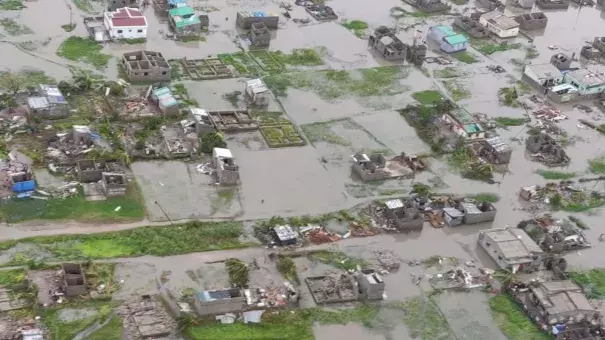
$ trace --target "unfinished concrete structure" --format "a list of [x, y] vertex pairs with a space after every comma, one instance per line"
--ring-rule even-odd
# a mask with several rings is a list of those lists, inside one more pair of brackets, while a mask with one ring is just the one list
[[541, 29], [545, 28], [548, 22], [547, 16], [542, 12], [534, 12], [532, 13], [527, 13], [519, 15], [514, 18], [519, 24], [519, 28], [523, 30], [532, 30]]
[[357, 281], [360, 295], [359, 296], [360, 299], [373, 300], [382, 300], [384, 297], [385, 288], [385, 284], [382, 278], [375, 270], [371, 269], [363, 269], [360, 271], [355, 272], [355, 277]]
[[353, 163], [352, 166], [352, 170], [364, 181], [374, 181], [395, 178], [412, 178], [414, 175], [414, 171], [402, 163], [395, 161], [387, 160], [383, 154], [377, 153], [379, 154], [357, 154], [352, 156]]
[[263, 22], [256, 22], [251, 24], [251, 27], [249, 35], [250, 41], [252, 46], [261, 47], [269, 47], [271, 38], [271, 33], [268, 29]]
[[402, 61], [406, 59], [406, 54], [407, 50], [405, 45], [400, 40], [391, 29], [384, 26], [380, 26], [374, 30], [373, 34], [369, 38], [369, 45], [387, 60], [394, 61]]
[[513, 273], [522, 272], [531, 272], [539, 269], [543, 261], [544, 253], [542, 250], [523, 230], [515, 228], [504, 228], [500, 229], [492, 229], [479, 232], [478, 243], [498, 265], [502, 269], [509, 270]]
[[229, 149], [219, 148], [213, 148], [213, 158], [214, 164], [216, 171], [217, 177], [220, 184], [229, 185], [236, 185], [239, 181], [239, 167], [236, 165], [234, 157]]
[[122, 62], [125, 73], [127, 79], [132, 82], [167, 82], [171, 80], [172, 68], [162, 54], [157, 52], [141, 50], [141, 51], [123, 53]]
[[566, 0], [536, 0], [536, 6], [541, 9], [566, 9], [570, 6], [570, 1]]
[[104, 22], [104, 16], [94, 16], [92, 17], [84, 17], [83, 22], [86, 29], [88, 33], [90, 38], [98, 42], [105, 42], [111, 39], [108, 32]]
[[564, 149], [560, 147], [555, 139], [546, 133], [540, 133], [540, 134], [526, 137], [526, 150], [530, 153], [534, 159], [543, 162], [548, 165], [555, 166], [559, 166], [569, 164], [570, 160]]
[[102, 174], [102, 178], [101, 182], [105, 196], [109, 197], [122, 196], [126, 194], [127, 187], [127, 183], [124, 175], [119, 173], [114, 173], [104, 172]]
[[463, 224], [475, 224], [480, 223], [491, 222], [495, 220], [496, 215], [497, 211], [493, 204], [486, 202], [478, 202], [476, 203], [464, 202], [460, 204], [460, 210], [464, 213]]
[[449, 11], [451, 8], [451, 6], [446, 4], [440, 0], [403, 0], [408, 4], [428, 13], [431, 13]]
[[427, 49], [427, 45], [414, 42], [413, 44], [406, 44], [406, 58], [408, 62], [417, 66], [421, 66], [426, 56]]
[[212, 132], [216, 131], [215, 129], [214, 124], [207, 111], [203, 109], [199, 108], [190, 108], [190, 118], [193, 122], [195, 132], [198, 137], [203, 135], [203, 134]]
[[183, 58], [180, 59], [180, 63], [191, 79], [198, 80], [228, 78], [234, 77], [231, 69], [218, 58], [191, 59]]
[[572, 61], [573, 61], [573, 57], [574, 56], [570, 57], [562, 53], [556, 53], [551, 57], [550, 62], [554, 66], [561, 71], [565, 71], [570, 69]]
[[240, 289], [233, 288], [228, 289], [205, 291], [199, 291], [194, 294], [194, 308], [198, 316], [203, 316], [223, 314], [228, 313], [240, 312], [246, 307], [246, 299], [243, 293]]
[[229, 132], [236, 132], [253, 131], [258, 130], [258, 122], [252, 118], [247, 110], [236, 110], [232, 111], [209, 111], [208, 113], [215, 127], [218, 131]]
[[477, 3], [488, 11], [492, 11], [505, 7], [504, 3], [498, 0], [477, 0]]
[[405, 202], [401, 199], [393, 199], [385, 202], [385, 212], [388, 219], [391, 220], [393, 227], [401, 231], [415, 231], [422, 230], [424, 223], [424, 219], [417, 208], [415, 208], [413, 203], [408, 201]]
[[266, 28], [271, 29], [277, 29], [279, 22], [279, 14], [270, 12], [262, 11], [238, 11], [236, 17], [236, 24], [239, 28], [248, 30], [252, 28], [252, 24], [257, 23], [263, 23]]
[[455, 18], [453, 25], [461, 29], [465, 33], [472, 37], [480, 39], [483, 38], [488, 37], [490, 33], [484, 26], [479, 23], [479, 21], [469, 16], [460, 16]]
[[102, 172], [109, 170], [105, 161], [99, 160], [83, 159], [85, 160], [78, 160], [76, 167], [78, 176], [78, 180], [83, 183], [88, 183], [97, 182], [102, 179]]
[[315, 19], [318, 21], [327, 21], [334, 20], [338, 19], [338, 16], [332, 8], [323, 4], [309, 4], [305, 6], [305, 10]]
[[64, 263], [61, 265], [63, 277], [63, 286], [65, 293], [65, 295], [69, 297], [74, 296], [83, 295], [87, 293], [87, 291], [84, 272], [81, 265], [77, 263]]
[[512, 149], [509, 145], [502, 141], [499, 136], [495, 136], [477, 142], [471, 143], [468, 148], [470, 153], [476, 157], [484, 159], [489, 162], [493, 164], [509, 164], [512, 156]]
[[314, 276], [305, 278], [305, 281], [314, 299], [317, 304], [334, 303], [338, 303], [354, 301], [358, 299], [358, 290], [356, 282], [353, 277], [347, 274], [341, 274], [339, 275], [334, 275]]
[[554, 325], [561, 324], [572, 325], [588, 321], [588, 322], [597, 321], [600, 317], [599, 311], [590, 302], [579, 285], [570, 280], [559, 280], [561, 281], [537, 282], [533, 282], [529, 284], [511, 284], [509, 290], [518, 302], [522, 304], [526, 312], [530, 315], [531, 319], [535, 321], [544, 329], [548, 329]]

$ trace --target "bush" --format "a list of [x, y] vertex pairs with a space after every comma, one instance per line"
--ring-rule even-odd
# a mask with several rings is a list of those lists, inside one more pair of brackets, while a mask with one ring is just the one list
[[218, 132], [212, 132], [204, 134], [200, 137], [200, 148], [201, 152], [206, 153], [212, 153], [213, 149], [218, 147], [219, 148], [223, 148], [227, 146], [222, 134]]

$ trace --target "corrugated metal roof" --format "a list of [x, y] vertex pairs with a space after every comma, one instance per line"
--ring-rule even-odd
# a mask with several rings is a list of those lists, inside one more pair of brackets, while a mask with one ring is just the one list
[[449, 44], [457, 44], [464, 43], [468, 42], [468, 40], [464, 35], [460, 34], [455, 34], [445, 37], [444, 40]]
[[387, 201], [385, 203], [386, 207], [390, 209], [402, 208], [404, 205], [402, 200], [400, 199], [395, 199]]
[[50, 105], [46, 97], [32, 97], [28, 98], [28, 106], [32, 109], [41, 109], [48, 108]]

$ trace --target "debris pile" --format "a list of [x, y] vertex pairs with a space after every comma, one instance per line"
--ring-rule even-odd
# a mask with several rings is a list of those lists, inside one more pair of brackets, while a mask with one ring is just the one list
[[429, 283], [436, 289], [469, 289], [483, 287], [492, 283], [492, 278], [493, 270], [485, 268], [478, 269], [478, 273], [474, 273], [458, 266], [457, 268], [441, 273], [435, 275], [429, 276]]
[[[7, 158], [0, 160], [0, 197], [5, 197], [10, 196], [13, 192], [20, 193], [33, 190], [34, 187], [33, 178], [30, 167], [26, 164], [13, 159], [12, 154], [9, 154], [9, 158]], [[29, 183], [32, 185], [25, 185]]]
[[590, 243], [580, 228], [570, 221], [562, 219], [556, 220], [549, 214], [544, 214], [533, 219], [522, 221], [518, 224], [518, 228], [524, 229], [529, 236], [546, 252], [555, 253], [560, 253], [568, 251], [572, 251], [591, 247]]
[[127, 301], [118, 307], [118, 312], [122, 318], [124, 328], [124, 337], [129, 339], [138, 340], [152, 337], [155, 338], [165, 337], [175, 333], [177, 328], [177, 323], [172, 319], [161, 305], [152, 300], [151, 296], [145, 295], [139, 300], [135, 300]]
[[545, 133], [539, 133], [538, 135], [530, 136], [526, 139], [526, 150], [531, 154], [532, 160], [540, 162], [551, 167], [568, 165], [570, 161], [569, 157], [563, 149], [553, 137]]
[[377, 261], [382, 269], [381, 274], [385, 271], [387, 272], [392, 272], [396, 271], [400, 268], [400, 264], [401, 260], [392, 250], [374, 250], [373, 253]]
[[307, 277], [305, 280], [314, 299], [317, 304], [332, 303], [355, 301], [358, 297], [358, 291], [355, 280], [348, 274], [340, 274], [338, 275], [328, 275], [311, 277]]
[[75, 164], [77, 160], [85, 158], [87, 154], [95, 148], [110, 149], [108, 145], [102, 141], [99, 135], [92, 133], [88, 126], [74, 125], [71, 132], [67, 133], [58, 133], [49, 141], [46, 153], [46, 157], [53, 163], [70, 166]]

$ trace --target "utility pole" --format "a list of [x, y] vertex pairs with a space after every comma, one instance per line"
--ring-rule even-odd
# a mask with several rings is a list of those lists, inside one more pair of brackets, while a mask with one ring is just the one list
[[172, 221], [166, 212], [161, 206], [158, 201], [154, 201], [154, 203], [158, 206], [170, 223], [172, 226], [173, 224], [173, 222]]
[[71, 30], [72, 24], [72, 9], [71, 5], [67, 4], [69, 11], [69, 26]]

